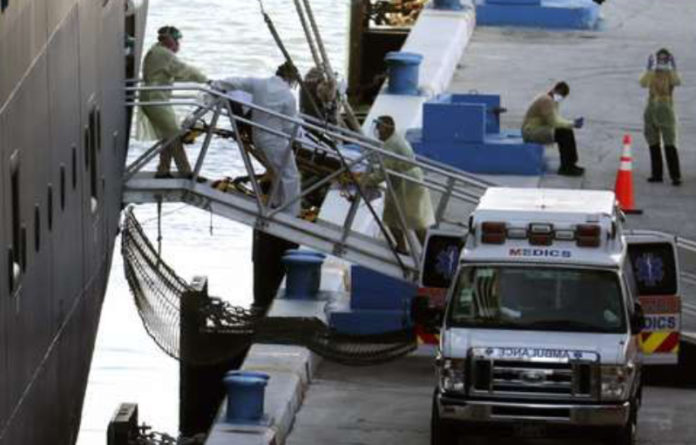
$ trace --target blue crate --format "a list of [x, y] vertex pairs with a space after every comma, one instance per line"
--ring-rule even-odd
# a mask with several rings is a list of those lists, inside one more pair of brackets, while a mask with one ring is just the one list
[[351, 269], [351, 309], [386, 310], [396, 310], [401, 311], [410, 304], [410, 300], [417, 294], [418, 287], [409, 282], [390, 277], [361, 266], [353, 265]]
[[498, 110], [501, 104], [500, 95], [484, 94], [448, 94], [439, 96], [425, 103], [423, 107], [423, 129], [412, 129], [406, 132], [406, 137], [418, 154], [469, 172], [482, 174], [539, 175], [544, 171], [543, 145], [523, 142], [520, 130], [501, 130]]
[[405, 310], [341, 310], [329, 313], [329, 325], [338, 332], [346, 334], [359, 335], [366, 335], [397, 331], [413, 327], [412, 323], [410, 319], [410, 314]]
[[543, 0], [539, 1], [527, 0], [476, 0], [476, 17], [477, 25], [488, 26], [503, 26], [530, 27], [546, 29], [597, 29], [599, 24], [599, 6], [592, 0]]

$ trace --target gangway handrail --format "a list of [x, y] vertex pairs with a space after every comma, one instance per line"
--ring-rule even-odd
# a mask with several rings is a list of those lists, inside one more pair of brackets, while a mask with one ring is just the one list
[[[191, 200], [186, 195], [200, 193], [202, 189], [195, 182], [205, 162], [209, 145], [217, 130], [230, 131], [218, 124], [219, 117], [226, 117], [244, 161], [244, 166], [254, 189], [253, 197], [257, 209], [256, 224], [265, 220], [285, 224], [286, 233], [312, 232], [287, 220], [287, 215], [278, 219], [284, 211], [301, 199], [319, 188], [334, 181], [338, 176], [345, 173], [350, 181], [355, 181], [354, 168], [359, 165], [367, 171], [382, 171], [387, 186], [385, 193], [390, 194], [395, 206], [399, 229], [408, 234], [405, 211], [396, 197], [391, 181], [397, 178], [442, 194], [435, 216], [437, 225], [446, 220], [446, 211], [452, 199], [470, 204], [478, 202], [482, 190], [489, 186], [486, 182], [449, 168], [396, 154], [384, 149], [382, 142], [318, 119], [306, 116], [291, 117], [232, 96], [219, 90], [196, 84], [177, 84], [158, 86], [125, 86], [129, 96], [145, 91], [171, 91], [171, 100], [152, 100], [133, 99], [126, 102], [131, 107], [185, 106], [195, 108], [177, 135], [164, 142], [160, 141], [138, 157], [125, 168], [126, 187], [138, 172], [170, 143], [194, 127], [203, 119], [205, 139], [196, 160], [192, 176], [189, 180], [176, 182], [184, 194], [175, 199]], [[302, 192], [295, 200], [283, 202], [280, 206], [272, 206], [277, 189], [277, 181], [265, 199], [256, 180], [256, 173], [243, 137], [238, 127], [241, 122], [249, 125], [256, 131], [262, 131], [288, 140], [291, 147], [296, 141], [304, 148], [327, 153], [340, 159], [339, 167]], [[339, 233], [317, 234], [317, 241], [340, 238], [341, 242], [356, 242], [352, 235], [355, 213], [360, 203], [360, 196], [356, 195]], [[418, 276], [419, 252], [412, 237], [407, 235], [406, 240], [409, 245], [410, 264], [406, 265], [394, 251], [393, 265], [403, 268], [403, 275], [413, 279]], [[268, 127], [236, 114], [231, 104], [237, 104], [245, 109], [275, 117], [285, 123], [282, 129]], [[389, 168], [384, 164], [387, 159], [398, 161], [400, 165], [422, 168], [426, 173], [422, 180]], [[354, 257], [367, 255], [378, 261], [384, 261], [387, 255], [376, 253], [382, 244], [376, 244], [374, 248], [363, 247]], [[360, 149], [356, 157], [345, 160], [340, 145], [356, 145]], [[142, 175], [135, 183], [162, 198], [163, 190], [154, 182], [144, 186]], [[248, 205], [230, 198], [229, 205], [240, 206], [236, 214], [250, 214]], [[384, 233], [384, 227], [380, 216], [366, 203], [380, 228]], [[263, 162], [262, 150], [258, 150], [257, 159], [274, 174], [279, 174]], [[307, 137], [300, 137], [300, 130], [304, 130]], [[244, 216], [243, 221], [251, 221], [248, 216]], [[345, 245], [345, 249], [359, 248]], [[335, 244], [334, 250], [342, 250]], [[211, 112], [213, 117], [206, 121]]]
[[[358, 133], [350, 131], [343, 131], [351, 136], [344, 136], [335, 130], [337, 126], [328, 123], [324, 126], [316, 125], [299, 118], [291, 117], [226, 94], [218, 90], [201, 86], [197, 84], [176, 84], [176, 85], [133, 87], [126, 87], [126, 91], [170, 91], [193, 90], [219, 98], [223, 98], [247, 108], [261, 112], [324, 134], [326, 136], [340, 139], [346, 143], [366, 147], [384, 157], [390, 158], [416, 166], [425, 167], [431, 173], [458, 180], [474, 187], [484, 189], [493, 184], [471, 176], [465, 172], [458, 171], [431, 160], [423, 161], [419, 158], [415, 160], [384, 150], [383, 144], [375, 139], [366, 137]], [[276, 135], [290, 139], [291, 135], [272, 129], [235, 115], [234, 119], [242, 121]], [[128, 101], [127, 106], [161, 106], [174, 105], [174, 103], [163, 101], [144, 102], [140, 101]], [[186, 102], [181, 104], [202, 107], [207, 105], [201, 102], [193, 103]], [[324, 148], [328, 153], [333, 150]]]

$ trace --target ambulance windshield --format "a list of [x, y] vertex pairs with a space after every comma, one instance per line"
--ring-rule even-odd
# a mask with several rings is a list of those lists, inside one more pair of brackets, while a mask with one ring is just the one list
[[618, 275], [611, 271], [585, 269], [496, 266], [475, 267], [461, 268], [448, 313], [448, 324], [455, 326], [500, 329], [546, 330], [551, 331], [619, 333], [627, 331], [623, 308], [622, 295]]

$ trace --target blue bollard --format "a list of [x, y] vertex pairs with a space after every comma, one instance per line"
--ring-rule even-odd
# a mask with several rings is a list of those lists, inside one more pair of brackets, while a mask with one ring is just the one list
[[223, 381], [227, 391], [227, 400], [226, 421], [230, 423], [256, 423], [260, 421], [264, 414], [264, 402], [265, 390], [269, 377], [268, 375], [251, 371], [236, 371], [225, 374]]
[[419, 95], [418, 84], [419, 86], [419, 67], [423, 58], [420, 54], [404, 52], [392, 52], [387, 53], [385, 58], [388, 68], [389, 81], [388, 86], [388, 91], [391, 94], [404, 95]]
[[317, 251], [306, 249], [289, 249], [285, 251], [284, 255], [304, 255], [319, 258], [323, 260], [326, 258], [326, 254]]
[[232, 370], [225, 373], [225, 377], [232, 376], [246, 376], [258, 378], [267, 381], [271, 378], [268, 374], [258, 371], [236, 370]]
[[[312, 298], [318, 293], [320, 287], [321, 277], [321, 263], [318, 267], [308, 267], [308, 273], [313, 274], [308, 278], [308, 282], [311, 283], [308, 295]], [[284, 256], [290, 256], [297, 255], [320, 259], [322, 262], [326, 259], [326, 255], [320, 252], [308, 249], [287, 249]]]
[[464, 9], [460, 2], [460, 0], [434, 0], [434, 8], [442, 10], [459, 10]]
[[314, 299], [319, 291], [321, 276], [321, 268], [325, 255], [317, 252], [305, 251], [295, 251], [285, 255], [282, 259], [286, 267], [286, 298], [295, 299]]

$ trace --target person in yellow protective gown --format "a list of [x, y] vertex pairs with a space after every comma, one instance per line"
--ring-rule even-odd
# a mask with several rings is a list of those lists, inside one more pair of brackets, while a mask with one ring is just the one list
[[[407, 230], [414, 230], [421, 244], [424, 244], [427, 228], [435, 223], [434, 214], [429, 191], [423, 186], [394, 175], [390, 175], [389, 180], [391, 184], [393, 195], [388, 189], [385, 195], [383, 215], [382, 219], [396, 240], [398, 252], [406, 252], [405, 234], [402, 230], [397, 205], [403, 214]], [[390, 116], [385, 115], [376, 119], [376, 135], [384, 144], [384, 149], [398, 155], [411, 159], [415, 159], [412, 147], [396, 130], [394, 119]], [[386, 169], [396, 172], [422, 182], [424, 175], [421, 168], [405, 161], [384, 157], [384, 165]], [[385, 181], [384, 173], [381, 169], [368, 175], [363, 182], [368, 186], [373, 186]]]
[[673, 100], [673, 89], [682, 84], [676, 69], [676, 64], [673, 56], [668, 50], [663, 48], [658, 51], [655, 56], [651, 54], [648, 59], [647, 69], [640, 78], [640, 86], [649, 89], [649, 95], [644, 114], [644, 135], [649, 146], [651, 162], [651, 175], [648, 179], [649, 182], [662, 182], [663, 169], [661, 143], [664, 143], [665, 155], [669, 172], [673, 185], [677, 186], [681, 184], [681, 177], [679, 159], [676, 146], [677, 140], [677, 120]]
[[[179, 51], [182, 34], [175, 26], [164, 26], [158, 30], [158, 42], [152, 46], [146, 55], [143, 64], [143, 76], [145, 86], [166, 86], [171, 85], [175, 82], [197, 82], [202, 83], [207, 81], [207, 77], [197, 69], [181, 61], [175, 54]], [[142, 106], [141, 120], [139, 134], [146, 139], [149, 132], [162, 142], [170, 140], [181, 131], [174, 110], [172, 106]], [[189, 176], [192, 171], [181, 141], [177, 136], [160, 153], [160, 160], [155, 177], [171, 177], [170, 170], [171, 161], [173, 157], [180, 175]], [[140, 102], [168, 102], [172, 95], [170, 91], [141, 91], [140, 96]], [[151, 128], [143, 130], [143, 126]]]
[[537, 96], [527, 110], [522, 126], [522, 137], [525, 142], [544, 144], [557, 143], [560, 155], [560, 167], [557, 174], [569, 176], [581, 176], [584, 172], [584, 168], [577, 166], [578, 156], [573, 128], [582, 128], [585, 120], [581, 117], [571, 121], [562, 118], [559, 112], [559, 103], [569, 95], [569, 85], [565, 82], [559, 82], [548, 92]]

